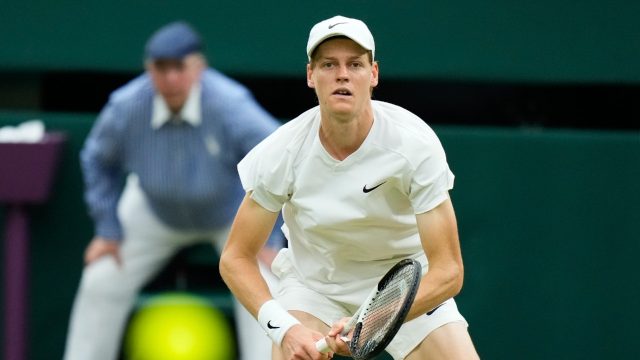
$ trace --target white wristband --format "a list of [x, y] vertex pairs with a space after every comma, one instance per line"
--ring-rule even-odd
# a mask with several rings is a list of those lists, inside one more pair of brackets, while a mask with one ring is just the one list
[[290, 314], [275, 300], [271, 299], [263, 304], [259, 310], [258, 315], [258, 321], [269, 337], [279, 346], [280, 346], [284, 337], [286, 332], [293, 326], [300, 323], [295, 317]]

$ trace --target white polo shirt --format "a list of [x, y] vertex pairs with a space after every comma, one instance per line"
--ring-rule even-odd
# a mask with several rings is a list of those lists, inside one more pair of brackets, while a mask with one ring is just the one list
[[448, 198], [448, 190], [453, 187], [454, 176], [449, 169], [444, 151], [435, 133], [419, 117], [400, 107], [380, 101], [372, 101], [374, 122], [369, 134], [358, 150], [342, 161], [336, 160], [327, 153], [319, 139], [320, 113], [319, 107], [312, 108], [284, 125], [255, 147], [237, 166], [245, 191], [253, 191], [252, 198], [266, 209], [276, 212], [282, 209], [285, 222], [283, 230], [289, 241], [289, 249], [279, 255], [273, 265], [274, 274], [293, 271], [302, 282], [314, 290], [340, 301], [347, 301], [353, 292], [367, 292], [392, 265], [404, 257], [416, 258], [426, 263], [417, 228], [415, 215], [432, 209]]

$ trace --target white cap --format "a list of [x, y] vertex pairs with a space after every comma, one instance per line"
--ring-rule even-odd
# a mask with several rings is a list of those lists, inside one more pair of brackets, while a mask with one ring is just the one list
[[320, 43], [329, 38], [337, 36], [345, 36], [351, 39], [367, 50], [371, 50], [373, 58], [375, 55], [375, 43], [372, 35], [365, 23], [359, 20], [342, 16], [336, 16], [322, 21], [313, 26], [310, 32], [307, 47], [307, 53], [309, 60], [314, 50]]

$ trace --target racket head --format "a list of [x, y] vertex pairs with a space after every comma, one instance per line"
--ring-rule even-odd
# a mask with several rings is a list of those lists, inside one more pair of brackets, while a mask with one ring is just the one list
[[392, 267], [379, 282], [375, 296], [370, 299], [358, 317], [349, 345], [352, 357], [357, 360], [362, 359], [369, 359], [379, 354], [387, 347], [402, 325], [415, 298], [422, 274], [422, 266], [418, 261], [411, 259], [404, 259]]

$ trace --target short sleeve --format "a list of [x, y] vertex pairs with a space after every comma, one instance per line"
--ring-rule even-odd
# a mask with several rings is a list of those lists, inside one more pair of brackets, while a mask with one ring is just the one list
[[291, 173], [290, 158], [283, 148], [281, 154], [276, 154], [278, 147], [268, 146], [274, 138], [269, 137], [255, 147], [242, 159], [238, 165], [238, 171], [242, 185], [245, 191], [252, 193], [251, 197], [259, 204], [266, 209], [273, 212], [277, 212], [281, 210], [285, 202], [289, 199], [291, 178]]
[[448, 191], [453, 188], [454, 180], [454, 175], [449, 168], [446, 158], [444, 150], [436, 137], [427, 147], [427, 150], [423, 152], [424, 155], [416, 166], [411, 183], [410, 193], [409, 197], [416, 214], [424, 213], [436, 207], [441, 203], [448, 198]]

